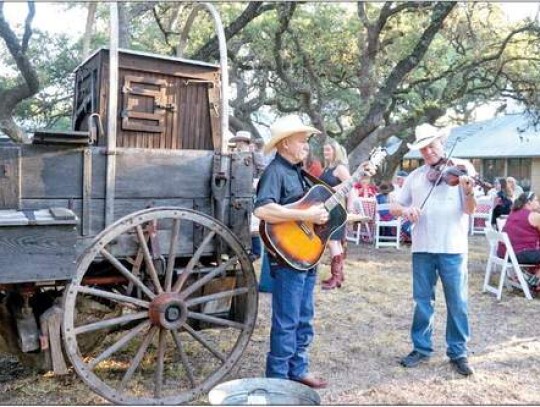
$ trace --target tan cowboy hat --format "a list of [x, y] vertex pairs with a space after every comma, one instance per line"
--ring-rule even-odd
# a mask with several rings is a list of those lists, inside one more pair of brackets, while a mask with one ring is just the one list
[[428, 145], [435, 140], [442, 137], [447, 137], [449, 133], [449, 130], [445, 128], [444, 129], [440, 129], [427, 123], [421, 125], [416, 127], [415, 132], [415, 141], [412, 143], [407, 143], [408, 148], [411, 150], [418, 150]]
[[265, 154], [270, 153], [280, 141], [296, 133], [318, 134], [322, 133], [318, 129], [303, 124], [299, 116], [295, 115], [289, 115], [278, 119], [270, 126], [271, 138], [265, 146], [264, 149]]
[[249, 144], [251, 141], [251, 133], [248, 131], [238, 131], [235, 136], [229, 139], [230, 144], [231, 143], [244, 142]]

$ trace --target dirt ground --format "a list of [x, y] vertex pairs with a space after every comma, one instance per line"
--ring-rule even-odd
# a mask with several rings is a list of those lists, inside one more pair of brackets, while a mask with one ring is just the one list
[[[464, 378], [454, 373], [445, 356], [445, 312], [442, 290], [438, 290], [435, 332], [434, 336], [436, 352], [430, 363], [414, 369], [405, 369], [399, 366], [398, 359], [410, 352], [409, 329], [412, 314], [410, 256], [409, 247], [375, 249], [370, 245], [349, 245], [349, 255], [346, 261], [346, 282], [341, 289], [325, 292], [317, 288], [316, 297], [315, 340], [311, 348], [311, 367], [314, 374], [323, 376], [330, 381], [329, 388], [320, 391], [322, 404], [430, 404], [512, 405], [540, 404], [538, 381], [540, 374], [540, 331], [535, 327], [540, 310], [540, 300], [527, 301], [520, 291], [505, 292], [500, 302], [491, 294], [481, 293], [487, 254], [487, 245], [484, 236], [476, 236], [470, 240], [469, 271], [469, 295], [471, 330], [470, 359], [477, 372], [473, 377]], [[0, 404], [46, 404], [63, 405], [108, 403], [94, 394], [73, 373], [64, 377], [37, 374], [24, 367], [11, 357], [0, 354]], [[248, 349], [228, 379], [263, 376], [265, 355], [268, 348], [270, 312], [270, 294], [261, 294], [259, 301], [259, 318]], [[320, 277], [325, 278], [329, 272], [327, 264], [320, 266]], [[196, 404], [206, 404], [208, 399], [199, 399]]]

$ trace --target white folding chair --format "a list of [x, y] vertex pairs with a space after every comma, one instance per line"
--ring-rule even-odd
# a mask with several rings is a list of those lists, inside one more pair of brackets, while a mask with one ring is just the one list
[[375, 199], [365, 198], [356, 198], [353, 202], [353, 213], [370, 220], [364, 220], [360, 222], [354, 222], [346, 231], [346, 240], [359, 244], [360, 240], [370, 241], [373, 237], [371, 228], [373, 221], [374, 211], [371, 209], [375, 207], [376, 203]]
[[[380, 212], [390, 210], [390, 203], [384, 204], [377, 204], [375, 213], [374, 230], [375, 234], [374, 239], [376, 249], [377, 248], [385, 246], [396, 247], [398, 250], [400, 246], [400, 241], [402, 220], [401, 217], [395, 218], [391, 220], [382, 220], [380, 216]], [[387, 228], [386, 231], [391, 232], [386, 235], [381, 234], [382, 228]]]
[[[525, 265], [520, 265], [518, 262], [508, 236], [507, 233], [494, 230], [493, 228], [485, 228], [484, 232], [489, 243], [490, 248], [483, 286], [483, 292], [490, 292], [496, 294], [498, 300], [501, 300], [503, 287], [506, 283], [507, 288], [515, 287], [522, 290], [526, 298], [530, 300], [532, 299], [528, 284], [525, 280], [522, 270]], [[491, 277], [496, 271], [497, 266], [500, 267], [500, 275], [497, 287], [490, 285]], [[500, 242], [506, 249], [506, 253], [504, 258], [498, 257], [497, 251]]]
[[507, 219], [506, 217], [498, 217], [496, 220], [497, 230], [499, 231], [503, 231], [503, 229], [506, 223]]
[[480, 234], [484, 234], [484, 228], [491, 226], [491, 221], [494, 204], [494, 197], [489, 196], [485, 196], [477, 199], [477, 205], [474, 213], [470, 217], [470, 235]]

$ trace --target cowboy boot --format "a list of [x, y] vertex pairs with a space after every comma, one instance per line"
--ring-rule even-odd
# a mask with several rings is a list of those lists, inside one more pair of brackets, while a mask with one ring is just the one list
[[341, 287], [341, 283], [345, 282], [344, 281], [344, 264], [345, 256], [343, 253], [340, 257], [338, 266], [337, 266], [339, 282], [340, 282], [340, 286], [338, 287]]
[[333, 258], [332, 256], [332, 260], [330, 263], [330, 277], [329, 277], [325, 280], [321, 281], [322, 286], [323, 285], [328, 284], [334, 279], [334, 274], [332, 270], [336, 267], [334, 264], [337, 260], [338, 262], [338, 256], [334, 256]]
[[341, 286], [341, 281], [340, 277], [342, 266], [341, 255], [337, 255], [332, 258], [331, 267], [331, 276], [329, 279], [322, 282], [322, 290], [328, 290], [333, 289]]

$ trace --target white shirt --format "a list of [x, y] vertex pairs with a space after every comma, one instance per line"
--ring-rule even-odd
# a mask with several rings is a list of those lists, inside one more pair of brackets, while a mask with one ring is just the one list
[[[469, 216], [464, 211], [464, 196], [459, 186], [451, 187], [442, 182], [439, 186], [434, 187], [421, 212], [419, 220], [412, 229], [412, 243], [411, 252], [417, 252], [459, 254], [468, 252], [468, 236]], [[406, 179], [398, 198], [398, 202], [404, 207], [413, 206], [420, 208], [433, 185], [426, 177], [431, 166], [425, 165], [413, 171]], [[474, 168], [468, 161], [452, 158], [453, 164], [462, 164], [466, 166], [469, 175], [476, 175]]]

